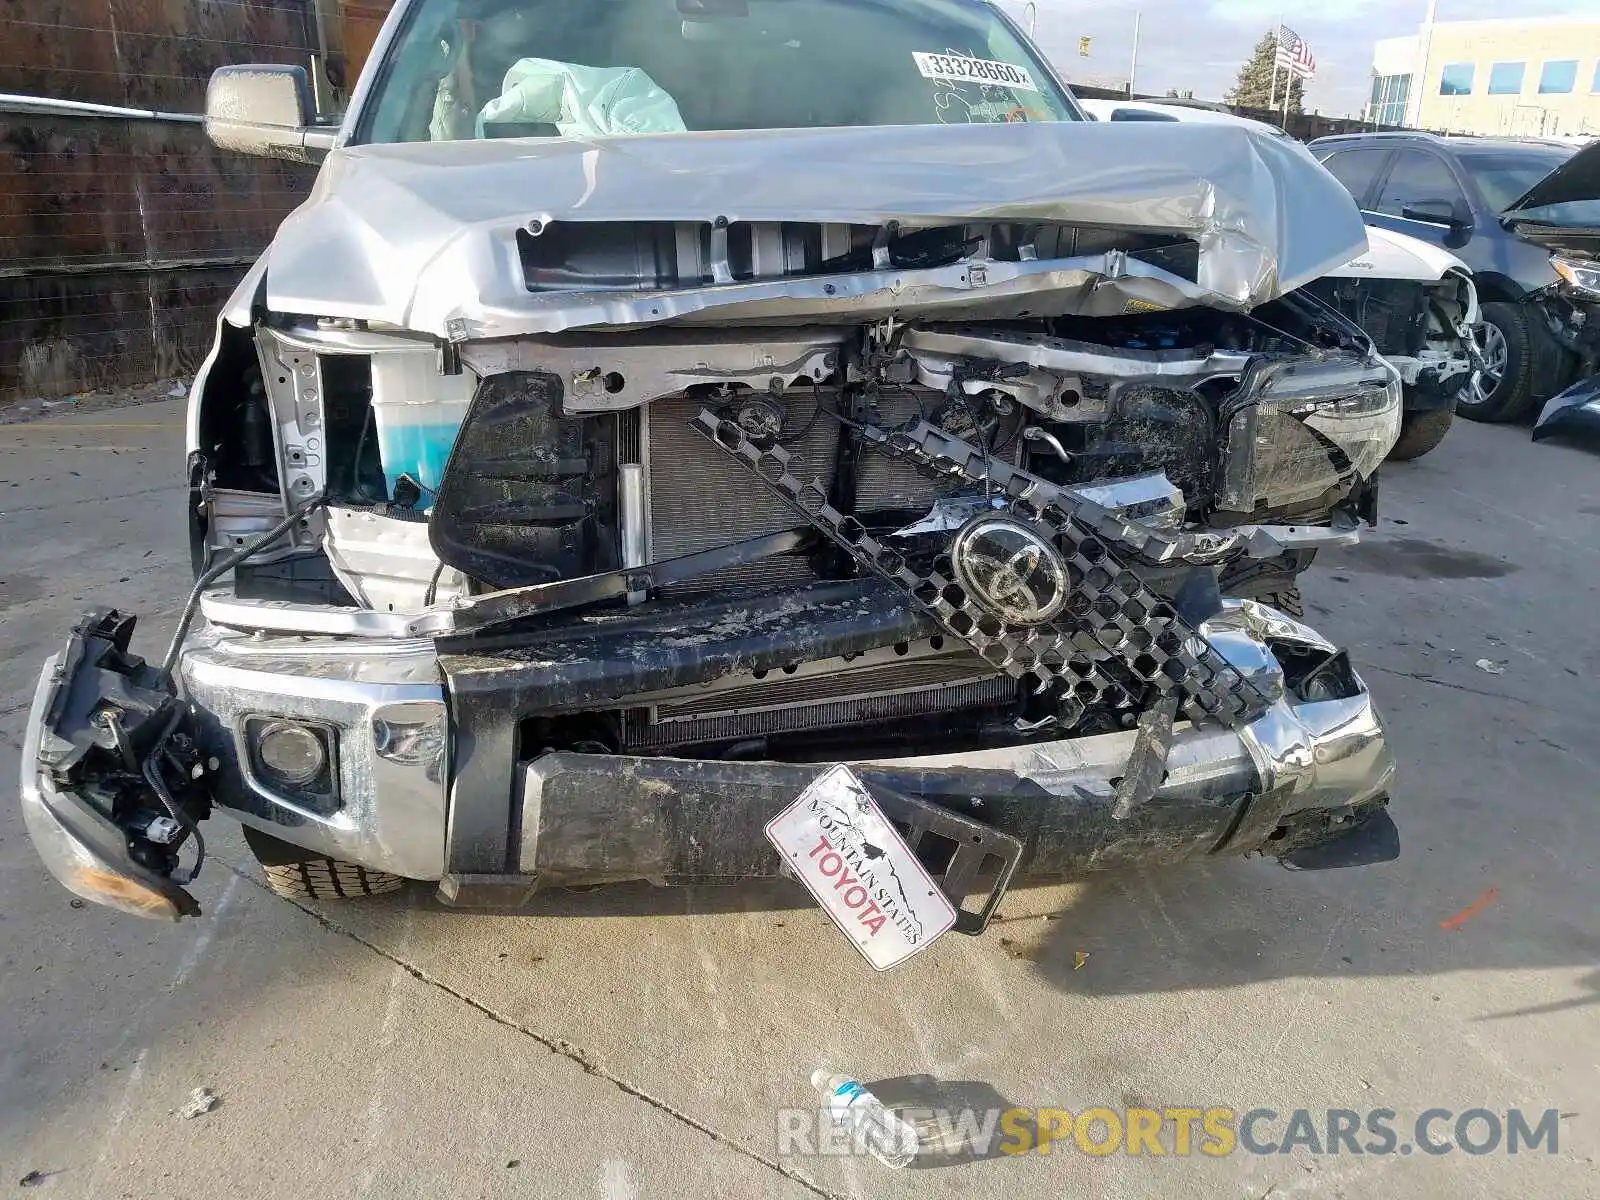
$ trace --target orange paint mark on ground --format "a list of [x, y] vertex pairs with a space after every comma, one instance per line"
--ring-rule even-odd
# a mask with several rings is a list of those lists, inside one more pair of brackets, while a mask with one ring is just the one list
[[1453, 931], [1458, 929], [1471, 919], [1482, 912], [1497, 900], [1499, 895], [1497, 887], [1490, 887], [1473, 903], [1454, 916], [1440, 923], [1441, 930]]

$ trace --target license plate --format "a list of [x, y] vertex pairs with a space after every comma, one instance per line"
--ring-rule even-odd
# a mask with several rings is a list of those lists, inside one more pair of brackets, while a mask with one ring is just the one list
[[847, 766], [835, 766], [824, 773], [766, 827], [766, 835], [794, 873], [875, 970], [884, 971], [906, 961], [956, 925], [957, 911], [878, 806], [864, 784]]

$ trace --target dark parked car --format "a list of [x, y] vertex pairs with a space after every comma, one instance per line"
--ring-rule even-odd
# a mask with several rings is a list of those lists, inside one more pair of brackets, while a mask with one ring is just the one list
[[1368, 224], [1431, 241], [1458, 256], [1474, 271], [1484, 318], [1484, 368], [1458, 398], [1457, 412], [1476, 421], [1517, 420], [1573, 382], [1583, 368], [1577, 346], [1566, 336], [1561, 311], [1549, 311], [1545, 302], [1565, 281], [1552, 264], [1551, 246], [1535, 242], [1503, 217], [1538, 183], [1573, 158], [1574, 149], [1554, 143], [1473, 137], [1444, 137], [1422, 133], [1377, 133], [1323, 138], [1311, 143], [1312, 151], [1358, 201]]

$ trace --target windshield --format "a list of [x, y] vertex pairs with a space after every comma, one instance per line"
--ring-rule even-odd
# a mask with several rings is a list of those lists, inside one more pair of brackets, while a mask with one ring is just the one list
[[1573, 152], [1554, 148], [1538, 148], [1529, 150], [1461, 153], [1460, 160], [1463, 168], [1477, 185], [1488, 207], [1496, 213], [1503, 212], [1539, 182], [1571, 157]]
[[973, 0], [415, 0], [379, 73], [352, 140], [377, 143], [475, 138], [581, 136], [701, 130], [1078, 120], [1080, 115], [1046, 68], [990, 6]]

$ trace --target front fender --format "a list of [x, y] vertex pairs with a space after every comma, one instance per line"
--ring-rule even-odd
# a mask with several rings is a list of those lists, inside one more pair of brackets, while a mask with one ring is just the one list
[[[218, 316], [213, 343], [197, 371], [189, 391], [186, 426], [186, 454], [191, 456], [204, 449], [204, 426], [203, 417], [213, 370], [226, 349], [229, 338], [243, 338], [247, 344], [252, 342], [250, 334], [257, 313], [264, 305], [268, 254], [264, 253], [249, 269], [234, 290]], [[254, 354], [253, 343], [249, 351]]]
[[1475, 328], [1482, 323], [1482, 314], [1477, 287], [1469, 270], [1464, 267], [1451, 271], [1447, 277], [1456, 280], [1460, 289], [1459, 294], [1464, 311], [1460, 323], [1470, 328]]

